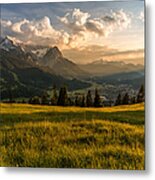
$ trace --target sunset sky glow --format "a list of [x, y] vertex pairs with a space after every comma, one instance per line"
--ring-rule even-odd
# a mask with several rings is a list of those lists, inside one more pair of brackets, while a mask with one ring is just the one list
[[61, 2], [53, 3], [13, 4], [1, 4], [1, 17], [0, 21], [1, 25], [1, 36], [8, 36], [20, 43], [35, 45], [41, 45], [51, 47], [56, 45], [60, 48], [65, 56], [78, 63], [87, 63], [96, 60], [101, 59], [109, 61], [123, 61], [129, 63], [140, 64], [144, 64], [144, 1], [137, 0], [133, 1], [125, 1], [81, 2], [59, 3]]

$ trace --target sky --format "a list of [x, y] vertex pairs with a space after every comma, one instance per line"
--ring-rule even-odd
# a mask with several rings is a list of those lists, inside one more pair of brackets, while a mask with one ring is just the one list
[[64, 56], [77, 63], [87, 63], [102, 59], [106, 61], [124, 61], [125, 63], [144, 64], [144, 1], [140, 0], [133, 0], [127, 1], [112, 1], [80, 2], [65, 2], [41, 3], [1, 4], [1, 17], [0, 21], [1, 25], [1, 36], [8, 36], [19, 43], [22, 43], [30, 45], [39, 45], [51, 47], [56, 46], [63, 52]]

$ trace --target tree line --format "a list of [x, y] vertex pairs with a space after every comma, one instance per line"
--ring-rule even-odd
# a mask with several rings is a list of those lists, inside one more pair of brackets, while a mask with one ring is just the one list
[[[91, 89], [90, 91], [89, 89], [86, 95], [75, 95], [74, 99], [73, 97], [72, 99], [69, 95], [68, 97], [67, 89], [65, 86], [60, 88], [59, 92], [57, 92], [57, 90], [56, 86], [53, 86], [52, 91], [52, 96], [50, 97], [48, 93], [46, 91], [39, 97], [40, 96], [35, 96], [29, 99], [28, 103], [33, 104], [51, 105], [56, 106], [70, 106], [89, 107], [102, 107], [104, 103], [101, 97], [97, 88], [95, 90], [94, 94], [92, 95]], [[144, 87], [142, 84], [137, 94], [137, 96], [130, 97], [128, 93], [123, 94], [119, 93], [117, 97], [115, 102], [111, 105], [116, 105], [114, 106], [121, 105], [130, 104], [139, 103], [144, 101]]]
[[38, 104], [47, 105], [64, 106], [72, 106], [89, 107], [101, 107], [101, 101], [100, 96], [98, 92], [98, 89], [95, 89], [95, 91], [94, 98], [93, 98], [90, 90], [89, 89], [86, 96], [82, 95], [76, 95], [74, 99], [68, 96], [67, 89], [65, 86], [60, 88], [59, 93], [57, 93], [57, 91], [56, 86], [53, 86], [52, 93], [52, 97], [50, 98], [48, 93], [46, 91], [44, 92], [43, 93], [41, 97], [37, 96], [35, 96], [29, 99], [28, 103], [31, 104]]
[[128, 93], [125, 93], [123, 97], [121, 93], [119, 93], [115, 102], [116, 107], [118, 105], [123, 105], [132, 104], [144, 102], [145, 98], [145, 92], [144, 87], [142, 84], [138, 92], [137, 96], [130, 97]]

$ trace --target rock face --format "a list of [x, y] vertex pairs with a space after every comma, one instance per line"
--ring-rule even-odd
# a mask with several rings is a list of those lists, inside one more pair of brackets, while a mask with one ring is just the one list
[[46, 53], [43, 58], [42, 63], [42, 65], [51, 67], [51, 68], [57, 63], [62, 60], [63, 60], [63, 55], [62, 54], [57, 47], [52, 47], [54, 48], [50, 48]]
[[[76, 78], [80, 78], [89, 75], [85, 71], [80, 69], [78, 65], [77, 65], [71, 61], [64, 57], [60, 50], [55, 46], [51, 48], [45, 48], [43, 49], [39, 48], [39, 50], [33, 50], [29, 47], [30, 48], [25, 49], [17, 44], [7, 37], [3, 38], [1, 36], [0, 41], [0, 49], [10, 53], [8, 54], [15, 58], [16, 59], [24, 59], [24, 61], [31, 63], [32, 66], [36, 65], [41, 67], [41, 68], [45, 69], [54, 74], [57, 75], [63, 76], [65, 78], [69, 79]], [[19, 65], [26, 64], [25, 63], [25, 62], [22, 62], [22, 64], [20, 62]], [[38, 57], [38, 52], [39, 52], [40, 53]], [[41, 57], [40, 54], [43, 54]]]
[[[36, 63], [39, 60], [34, 59], [33, 55], [30, 53], [24, 51], [19, 45], [15, 45], [13, 41], [12, 41], [8, 38], [1, 38], [0, 41], [0, 72], [1, 74], [0, 79], [1, 91], [1, 95], [0, 99], [4, 99], [9, 98], [11, 91], [11, 95], [13, 98], [20, 97], [31, 97], [35, 95], [39, 95], [43, 92], [42, 91], [46, 90], [53, 85], [55, 85], [59, 87], [63, 86], [64, 84], [68, 85], [68, 89], [78, 89], [88, 87], [90, 84], [81, 81], [76, 79], [75, 81], [67, 79], [66, 77], [63, 77], [58, 74], [57, 74], [49, 68], [45, 68], [45, 66], [41, 66], [40, 64]], [[59, 52], [57, 48], [52, 48], [52, 49], [48, 51], [46, 55], [52, 57], [52, 60], [58, 61], [60, 60], [62, 56], [61, 52]]]
[[87, 75], [87, 73], [79, 68], [76, 64], [64, 57], [63, 56], [60, 50], [56, 46], [52, 48], [49, 48], [46, 53], [43, 57], [39, 62], [40, 65], [51, 68], [56, 74], [58, 74], [67, 78], [75, 78], [82, 77]]
[[6, 51], [17, 50], [21, 52], [21, 48], [14, 42], [10, 39], [8, 39], [10, 38], [6, 36], [5, 38], [0, 37], [0, 49], [2, 49]]

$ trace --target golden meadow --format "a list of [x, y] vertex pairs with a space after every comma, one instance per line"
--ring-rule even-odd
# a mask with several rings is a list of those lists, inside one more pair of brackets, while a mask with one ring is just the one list
[[0, 112], [1, 116], [0, 121], [0, 166], [21, 167], [42, 167], [65, 168], [90, 168], [113, 169], [133, 169], [144, 170], [144, 149], [145, 145], [144, 130], [144, 103], [131, 105], [117, 106], [113, 107], [91, 108], [69, 107], [46, 106], [22, 104], [6, 104], [0, 103]]

